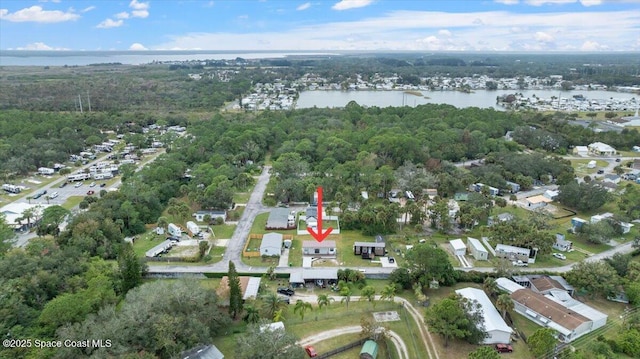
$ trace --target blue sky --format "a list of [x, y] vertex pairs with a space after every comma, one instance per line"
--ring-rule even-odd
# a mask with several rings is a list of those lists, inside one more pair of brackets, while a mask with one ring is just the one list
[[453, 0], [445, 1], [415, 0], [411, 1], [369, 0], [295, 1], [255, 0], [174, 1], [170, 0], [0, 0], [0, 50], [298, 50], [334, 50], [499, 51], [640, 51], [640, 0]]

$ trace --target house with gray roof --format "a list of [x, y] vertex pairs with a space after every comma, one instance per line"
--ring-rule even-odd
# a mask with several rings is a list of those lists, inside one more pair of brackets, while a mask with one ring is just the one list
[[280, 256], [282, 252], [283, 242], [283, 234], [271, 232], [263, 235], [260, 247], [260, 256]]

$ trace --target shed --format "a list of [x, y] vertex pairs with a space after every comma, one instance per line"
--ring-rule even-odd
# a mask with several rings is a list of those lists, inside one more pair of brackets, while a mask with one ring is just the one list
[[360, 359], [375, 359], [377, 358], [378, 350], [378, 346], [376, 342], [372, 340], [367, 340], [363, 345], [363, 346], [360, 352]]
[[166, 240], [147, 251], [145, 255], [150, 258], [156, 257], [172, 248], [175, 242], [170, 240]]
[[479, 240], [468, 236], [467, 241], [467, 246], [471, 255], [477, 260], [488, 260], [488, 252], [487, 250], [482, 244]]
[[462, 240], [463, 239], [455, 239], [450, 241], [449, 240], [449, 244], [453, 254], [457, 256], [462, 254], [462, 256], [466, 254], [466, 246]]
[[502, 258], [506, 258], [510, 260], [520, 260], [528, 264], [531, 253], [530, 249], [501, 244], [497, 244], [495, 250], [496, 256]]
[[281, 254], [283, 243], [283, 234], [271, 232], [263, 235], [260, 247], [260, 256], [280, 256]]

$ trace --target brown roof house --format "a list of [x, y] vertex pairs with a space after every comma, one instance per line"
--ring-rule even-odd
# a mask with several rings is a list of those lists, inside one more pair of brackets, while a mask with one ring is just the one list
[[607, 315], [596, 310], [572, 298], [565, 292], [555, 291], [551, 294], [545, 295], [536, 292], [528, 288], [521, 287], [517, 284], [512, 282], [515, 291], [511, 293], [511, 297], [514, 303], [514, 310], [525, 317], [541, 326], [550, 328], [558, 332], [558, 339], [567, 343], [606, 325]]

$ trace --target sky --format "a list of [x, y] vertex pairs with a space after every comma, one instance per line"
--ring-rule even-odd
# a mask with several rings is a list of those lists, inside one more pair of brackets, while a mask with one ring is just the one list
[[217, 0], [211, 1], [145, 0], [0, 0], [0, 50], [76, 50], [80, 51], [111, 50], [177, 50], [248, 51], [253, 50], [292, 51], [338, 51], [342, 50], [393, 51], [515, 51], [555, 52], [640, 51], [640, 0], [452, 0], [446, 1], [424, 0], [335, 0], [327, 1], [285, 0]]

